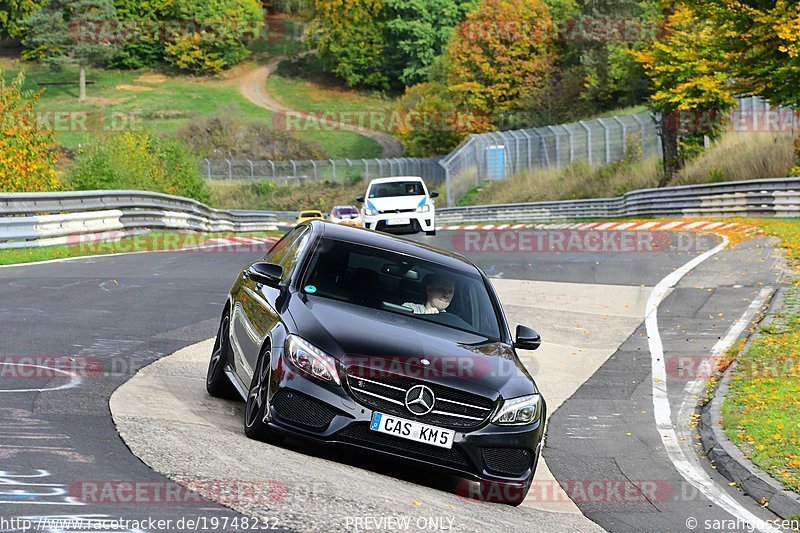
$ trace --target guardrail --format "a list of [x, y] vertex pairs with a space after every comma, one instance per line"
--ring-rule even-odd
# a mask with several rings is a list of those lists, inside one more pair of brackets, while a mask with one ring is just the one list
[[694, 216], [736, 216], [781, 217], [800, 216], [800, 178], [781, 178], [775, 179], [717, 183], [632, 191], [620, 197], [596, 199], [458, 207], [437, 209], [437, 225], [445, 225], [466, 222], [496, 221], [541, 222], [604, 218]]
[[202, 232], [255, 232], [275, 229], [276, 213], [265, 212], [216, 210], [192, 199], [141, 191], [88, 191], [56, 193], [16, 193], [0, 194], [0, 248], [15, 248], [56, 245], [77, 242], [79, 238], [102, 238], [112, 232], [117, 235], [138, 230], [190, 230]]
[[[63, 244], [139, 230], [188, 230], [204, 232], [251, 232], [273, 230], [278, 220], [294, 220], [297, 212], [279, 211], [235, 211], [217, 210], [191, 199], [140, 191], [91, 191], [87, 192], [0, 194], [0, 248], [17, 248]], [[620, 197], [610, 198], [443, 208], [437, 210], [438, 226], [474, 222], [546, 222], [570, 220], [637, 217], [712, 216], [800, 217], [800, 177], [718, 183], [632, 191]]]

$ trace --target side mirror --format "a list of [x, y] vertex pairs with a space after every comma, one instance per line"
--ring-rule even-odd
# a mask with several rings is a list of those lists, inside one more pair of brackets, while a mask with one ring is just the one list
[[439, 196], [439, 192], [434, 191], [429, 194], [429, 197], [433, 199], [433, 198], [437, 198]]
[[249, 278], [258, 283], [272, 287], [277, 287], [280, 283], [283, 273], [283, 269], [280, 265], [261, 262], [256, 262], [243, 272], [244, 277]]
[[513, 347], [526, 350], [535, 350], [539, 348], [541, 344], [541, 337], [539, 333], [532, 329], [526, 326], [518, 325], [516, 331], [516, 339]]
[[356, 197], [356, 201], [360, 203], [363, 203], [365, 199], [365, 197], [364, 195], [360, 195]]

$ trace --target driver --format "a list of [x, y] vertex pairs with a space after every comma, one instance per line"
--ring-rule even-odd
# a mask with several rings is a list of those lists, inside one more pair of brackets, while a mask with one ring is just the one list
[[453, 281], [438, 274], [433, 274], [426, 277], [425, 283], [426, 297], [426, 302], [422, 304], [408, 302], [403, 304], [403, 307], [409, 308], [415, 314], [431, 314], [444, 313], [449, 306], [454, 296], [455, 285]]

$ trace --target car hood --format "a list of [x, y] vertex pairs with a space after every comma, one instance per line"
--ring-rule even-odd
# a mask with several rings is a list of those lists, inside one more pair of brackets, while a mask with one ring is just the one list
[[336, 358], [346, 367], [365, 366], [372, 370], [389, 372], [468, 390], [474, 393], [496, 398], [498, 393], [507, 398], [525, 395], [537, 391], [534, 381], [508, 344], [490, 341], [483, 337], [399, 314], [302, 294], [290, 300], [289, 311], [296, 325], [298, 334], [310, 342]]
[[414, 196], [391, 197], [381, 198], [370, 198], [366, 200], [366, 207], [380, 211], [412, 210], [425, 204], [428, 198], [424, 195], [418, 195]]

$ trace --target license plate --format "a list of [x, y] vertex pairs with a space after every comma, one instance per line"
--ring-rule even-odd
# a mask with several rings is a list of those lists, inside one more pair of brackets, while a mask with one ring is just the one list
[[408, 218], [389, 218], [387, 221], [387, 225], [406, 225], [410, 223], [410, 219]]
[[370, 426], [371, 430], [439, 447], [450, 449], [452, 448], [455, 432], [453, 431], [381, 413], [374, 412]]

